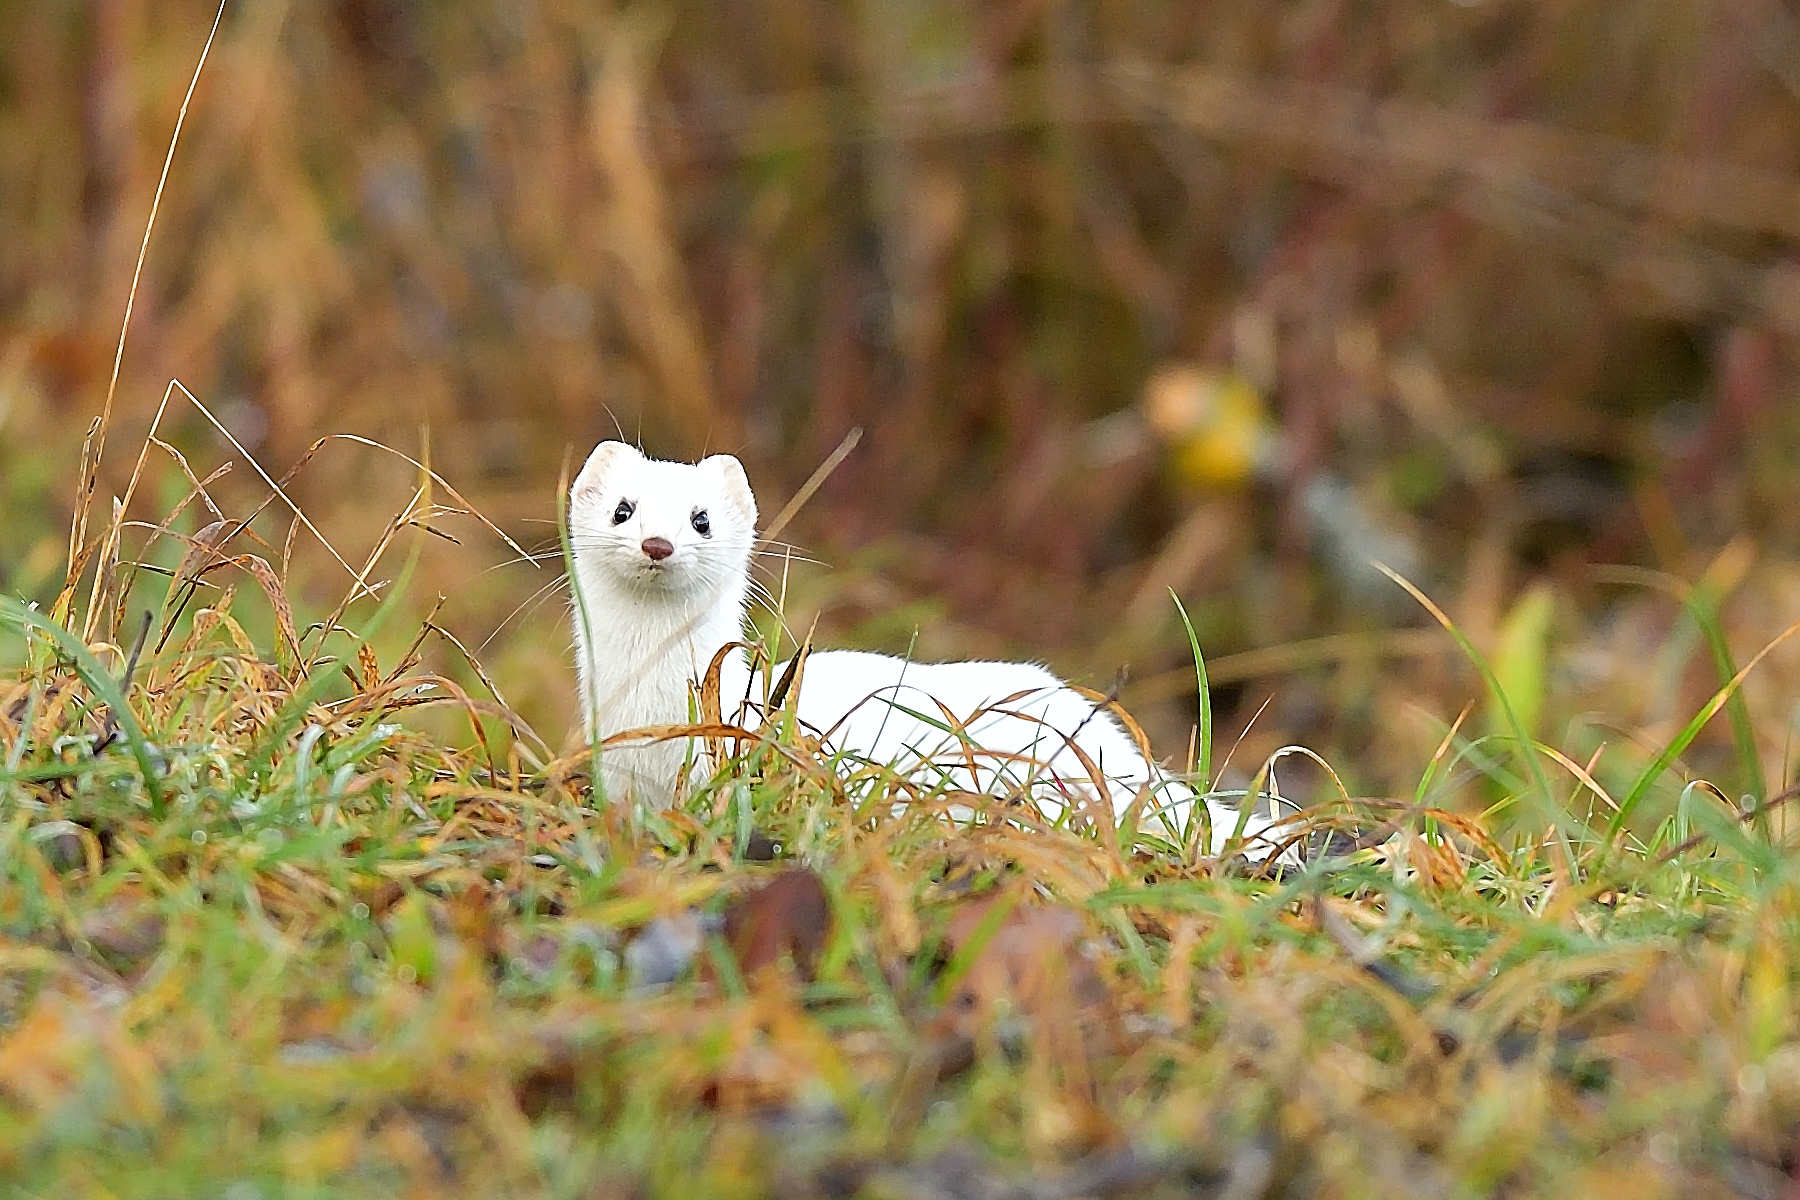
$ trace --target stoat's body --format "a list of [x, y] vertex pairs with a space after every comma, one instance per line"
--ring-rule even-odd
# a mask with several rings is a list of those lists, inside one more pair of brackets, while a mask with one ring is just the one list
[[[628, 730], [683, 724], [693, 719], [694, 686], [723, 647], [742, 639], [757, 509], [738, 460], [720, 454], [693, 465], [650, 460], [622, 442], [605, 442], [595, 449], [573, 486], [569, 514], [575, 573], [574, 619], [584, 720], [594, 742]], [[1118, 818], [1147, 791], [1143, 825], [1162, 812], [1183, 823], [1197, 796], [1148, 760], [1114, 717], [1039, 665], [996, 662], [924, 663], [854, 651], [815, 651], [804, 661], [795, 714], [847, 767], [886, 764], [926, 786], [997, 795], [1028, 794], [1043, 812], [1097, 798]], [[667, 805], [688, 767], [705, 770], [702, 751], [686, 738], [605, 747], [599, 756], [606, 798]], [[722, 661], [720, 696], [728, 712], [749, 694], [750, 676], [742, 651], [732, 650]], [[1211, 812], [1215, 853], [1236, 827], [1237, 813], [1217, 807]], [[1257, 818], [1246, 832], [1261, 832], [1270, 822]]]
[[1098, 794], [1097, 779], [1104, 779], [1107, 808], [1117, 818], [1144, 788], [1152, 791], [1145, 809], [1191, 805], [1191, 791], [1150, 764], [1116, 720], [1046, 669], [1035, 664], [985, 661], [926, 663], [852, 650], [811, 653], [805, 663], [795, 712], [804, 726], [822, 733], [850, 765], [887, 764], [926, 784], [991, 795], [1030, 795], [1045, 813]]

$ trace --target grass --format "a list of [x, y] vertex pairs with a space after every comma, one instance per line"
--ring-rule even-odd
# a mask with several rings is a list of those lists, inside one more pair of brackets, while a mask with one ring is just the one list
[[[1649, 720], [1624, 701], [1551, 746], [1546, 717], [1569, 708], [1547, 649], [1556, 598], [1536, 592], [1497, 649], [1414, 590], [1487, 691], [1486, 722], [1444, 721], [1400, 801], [1337, 786], [1294, 827], [1318, 849], [1309, 867], [1276, 876], [1190, 853], [1199, 838], [1118, 837], [830, 761], [784, 727], [771, 742], [697, 726], [732, 754], [706, 785], [662, 813], [595, 807], [586, 761], [502, 699], [523, 671], [491, 670], [432, 618], [412, 624], [418, 565], [465, 504], [419, 454], [417, 487], [385, 524], [357, 465], [333, 467], [372, 550], [346, 558], [254, 458], [210, 409], [178, 383], [164, 393], [122, 503], [96, 512], [104, 416], [75, 475], [70, 564], [61, 593], [40, 608], [0, 595], [0, 1193], [10, 1196], [1064, 1197], [1787, 1195], [1800, 1151], [1799, 860], [1788, 844], [1791, 778], [1762, 759], [1791, 702], [1782, 683], [1753, 697], [1750, 676], [1794, 630], [1742, 661], [1723, 613], [1743, 555], [1672, 591], [1693, 630], [1669, 635], [1668, 663], [1701, 646], [1718, 678], [1700, 709]], [[946, 206], [944, 247], [1045, 224], [1042, 282], [970, 299], [947, 250], [891, 282], [907, 420], [885, 423], [873, 456], [895, 513], [913, 512], [967, 463], [899, 439], [967, 378], [973, 412], [1020, 361], [1047, 363], [1047, 397], [1110, 394], [1179, 344], [1068, 356], [1075, 326], [1177, 328], [1176, 288], [1130, 264], [1192, 259], [1234, 299], [1257, 288], [1181, 247], [1201, 234], [1146, 215], [1206, 210], [1208, 245], [1284, 179], [1240, 169], [1231, 205], [1166, 203], [1170, 182], [1097, 193], [1107, 159], [1167, 125], [1262, 146], [1274, 131], [1242, 116], [1290, 89], [1222, 93], [1171, 61], [1165, 82], [1194, 84], [1169, 111], [1107, 67], [1125, 133], [1027, 106], [943, 137], [996, 137], [1054, 167], [990, 177], [1001, 198]], [[420, 24], [445, 49], [480, 45], [496, 93], [525, 98], [490, 121], [541, 124], [483, 177], [553, 201], [488, 234], [507, 260], [583, 263], [612, 330], [607, 362], [635, 354], [655, 389], [687, 393], [683, 435], [695, 443], [745, 423], [757, 348], [727, 396], [707, 398], [701, 324], [746, 325], [686, 297], [676, 217], [633, 130], [650, 89], [610, 53], [587, 121], [542, 122], [602, 37], [562, 37], [583, 15], [551, 4], [530, 89], [465, 11]], [[363, 414], [414, 390], [461, 415], [428, 367], [395, 387], [340, 330], [350, 224], [295, 173], [362, 170], [348, 153], [274, 153], [250, 159], [290, 234], [273, 257], [239, 209], [168, 314], [220, 360], [276, 360], [279, 421], [328, 395]], [[808, 304], [761, 304], [756, 263], [789, 227], [862, 220], [876, 236], [826, 238], [767, 272], [809, 294], [846, 271], [838, 244], [902, 265], [916, 197], [872, 195], [909, 177], [913, 141], [857, 135], [876, 214], [843, 204], [782, 98], [756, 104], [734, 154], [768, 175], [733, 312], [772, 310], [771, 345], [813, 322]], [[359, 126], [346, 71], [318, 91], [277, 52], [277, 27], [249, 19], [225, 30], [232, 99], [205, 116], [214, 150]], [[593, 380], [586, 339], [561, 336], [531, 369], [496, 353], [476, 388], [550, 412]], [[1200, 701], [1195, 773], [1226, 796], [1258, 793], [1313, 751], [1289, 745], [1238, 767], [1251, 786], [1229, 790], [1200, 633], [1177, 602]], [[1050, 19], [961, 48], [1021, 95], [1040, 58], [1064, 70], [1072, 32]], [[1389, 288], [1376, 260], [1354, 293], [1515, 299], [1520, 310], [1557, 289], [1502, 288], [1454, 254]], [[76, 136], [73, 92], [19, 110], [9, 162], [119, 139], [104, 121]], [[261, 480], [201, 478], [161, 438], [170, 404], [229, 438]], [[1123, 492], [1071, 525], [1045, 500], [991, 537], [1052, 528], [1089, 563], [1117, 526]], [[1000, 495], [1056, 497], [1057, 459], [1005, 438]], [[1674, 190], [1594, 201], [1716, 224], [1761, 217]], [[1341, 59], [1349, 85], [1385, 91], [1351, 27], [1322, 27], [1300, 60]], [[1341, 129], [1285, 145], [1303, 179], [1343, 182]], [[303, 527], [352, 579], [334, 604], [294, 564]], [[406, 243], [429, 270], [396, 272], [458, 295], [455, 237]], [[93, 205], [12, 199], [35, 214], [82, 211], [110, 229], [126, 189], [97, 174]], [[1021, 324], [1017, 354], [989, 353], [987, 325], [949, 320], [953, 302]], [[1488, 123], [1546, 177], [1560, 161], [1533, 125]], [[423, 152], [384, 143], [356, 188], [389, 188]], [[1548, 62], [1546, 115], [1566, 89], [1642, 116], [1635, 92], [1572, 85]], [[58, 479], [9, 469], [9, 510], [47, 508]], [[412, 310], [376, 288], [355, 305], [371, 338]], [[1014, 429], [1056, 435], [1055, 408], [1024, 387]], [[177, 195], [168, 214], [184, 244], [212, 220], [206, 204]], [[241, 328], [249, 296], [280, 300], [267, 347]], [[1350, 294], [1317, 320], [1341, 334], [1382, 303]], [[872, 47], [911, 41], [874, 6], [855, 19]], [[1100, 27], [1103, 66], [1159, 30]], [[606, 189], [555, 169], [593, 140]], [[1513, 32], [1520, 56], [1569, 32], [1549, 17]], [[300, 420], [270, 437], [305, 466], [316, 431]], [[1427, 320], [1408, 317], [1365, 367], [1380, 372]], [[1366, 727], [1394, 725], [1411, 697], [1374, 692]], [[903, 117], [918, 81], [862, 79]], [[677, 23], [670, 57], [734, 34]], [[1053, 283], [1111, 273], [1114, 296], [1081, 299]], [[1559, 279], [1584, 262], [1578, 228], [1548, 255]], [[34, 589], [53, 573], [34, 544], [10, 578]], [[1131, 577], [1194, 582], [1198, 552]], [[145, 393], [120, 375], [122, 332], [103, 411]], [[471, 476], [495, 425], [486, 414], [460, 449]], [[827, 366], [865, 353], [842, 330], [818, 352]], [[1399, 100], [1381, 113], [1401, 133], [1432, 115]], [[99, 5], [127, 40], [143, 5]], [[1347, 157], [1414, 170], [1384, 142]], [[503, 327], [486, 339], [530, 359], [534, 343]], [[795, 116], [836, 105], [801, 80]], [[371, 26], [355, 53], [403, 57]], [[96, 357], [43, 340], [25, 358]], [[420, 54], [413, 87], [457, 55]], [[962, 196], [948, 161], [919, 176]], [[1724, 712], [1731, 753], [1699, 739]], [[1739, 309], [1702, 297], [1693, 324]], [[1528, 189], [1471, 176], [1475, 196]], [[1611, 328], [1600, 308], [1568, 340]]]
[[[101, 564], [121, 585], [93, 642], [16, 600], [0, 605], [19, 668], [0, 679], [0, 1169], [13, 1195], [1074, 1196], [1679, 1193], [1785, 1187], [1800, 1103], [1793, 967], [1800, 859], [1709, 785], [1670, 774], [1701, 723], [1739, 695], [1740, 671], [1638, 774], [1625, 802], [1582, 815], [1574, 800], [1605, 788], [1564, 754], [1447, 731], [1411, 803], [1344, 799], [1312, 808], [1307, 825], [1363, 837], [1276, 879], [1147, 836], [1127, 847], [1079, 828], [947, 816], [970, 797], [921, 794], [871, 767], [845, 781], [804, 742], [747, 740], [706, 786], [662, 814], [591, 808], [583, 752], [558, 755], [500, 703], [420, 664], [427, 626], [397, 658], [376, 651], [409, 572], [379, 600], [351, 588], [332, 619], [281, 632], [282, 580], [239, 593], [225, 575], [258, 576], [242, 559], [161, 575]], [[1504, 792], [1484, 816], [1456, 810], [1450, 791]], [[436, 710], [463, 714], [463, 734], [417, 719]], [[430, 510], [428, 477], [395, 531]]]

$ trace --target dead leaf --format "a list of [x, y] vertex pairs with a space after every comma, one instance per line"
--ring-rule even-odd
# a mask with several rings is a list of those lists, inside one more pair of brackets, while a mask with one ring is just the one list
[[121, 959], [126, 966], [133, 966], [154, 955], [162, 947], [166, 926], [162, 916], [149, 908], [143, 897], [122, 892], [96, 912], [84, 918], [80, 925], [80, 937], [117, 965]]
[[1023, 905], [1014, 908], [1012, 896], [998, 894], [960, 906], [949, 921], [945, 940], [952, 970], [962, 969], [935, 1023], [939, 1033], [977, 1038], [991, 1037], [1001, 1018], [1026, 1024], [1034, 1046], [1064, 1060], [1086, 1059], [1115, 1052], [1124, 1038], [1111, 988], [1094, 963], [1085, 916], [1069, 906]]
[[822, 881], [808, 868], [793, 868], [777, 873], [766, 882], [734, 900], [724, 914], [724, 934], [745, 979], [787, 959], [803, 976], [810, 979], [833, 926], [830, 900]]
[[361, 672], [361, 684], [364, 691], [374, 691], [380, 684], [381, 678], [375, 651], [365, 642], [358, 649], [358, 659]]

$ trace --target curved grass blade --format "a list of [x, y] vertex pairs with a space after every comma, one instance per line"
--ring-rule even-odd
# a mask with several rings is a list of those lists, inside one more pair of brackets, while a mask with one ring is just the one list
[[1176, 592], [1171, 587], [1170, 595], [1176, 607], [1188, 639], [1195, 670], [1198, 691], [1199, 725], [1196, 769], [1197, 775], [1196, 781], [1204, 792], [1212, 787], [1211, 768], [1213, 731], [1213, 717], [1208, 676], [1195, 629], [1185, 608]]
[[153, 815], [159, 818], [164, 814], [164, 801], [156, 762], [142, 728], [128, 706], [121, 686], [80, 639], [44, 614], [12, 597], [0, 595], [0, 619], [21, 630], [35, 629], [47, 635], [69, 659], [78, 675], [91, 692], [108, 706], [141, 772]]
[[[1721, 611], [1724, 601], [1743, 576], [1751, 558], [1747, 548], [1736, 541], [1719, 556], [1697, 583], [1692, 584], [1663, 572], [1616, 566], [1602, 569], [1599, 578], [1657, 591], [1677, 601], [1711, 653], [1721, 687], [1730, 684], [1738, 669], [1723, 628]], [[1741, 692], [1734, 692], [1726, 706], [1741, 772], [1740, 787], [1761, 800], [1769, 795], [1767, 780], [1757, 750], [1748, 707]]]
[[1615, 839], [1625, 823], [1653, 786], [1694, 740], [1700, 732], [1739, 690], [1745, 678], [1776, 648], [1800, 631], [1800, 622], [1796, 622], [1771, 641], [1729, 680], [1639, 775], [1620, 802], [1619, 807], [1608, 827], [1608, 841]]
[[1404, 589], [1425, 608], [1452, 637], [1480, 675], [1492, 698], [1505, 720], [1508, 732], [1513, 740], [1517, 757], [1522, 761], [1530, 781], [1546, 808], [1546, 813], [1556, 821], [1559, 834], [1563, 833], [1563, 825], [1572, 818], [1558, 803], [1535, 752], [1535, 743], [1493, 670], [1468, 638], [1441, 609], [1415, 585], [1384, 564], [1376, 562], [1375, 567]]
[[[1711, 653], [1721, 684], [1727, 686], [1737, 673], [1737, 668], [1720, 620], [1721, 597], [1717, 589], [1703, 582], [1683, 595], [1684, 606], [1702, 635]], [[1759, 800], [1768, 795], [1767, 782], [1762, 769], [1747, 705], [1740, 690], [1734, 688], [1725, 705], [1741, 770], [1740, 785]]]
[[[312, 707], [335, 682], [331, 671], [316, 671], [291, 695], [265, 729], [248, 758], [245, 768], [247, 778], [260, 776], [290, 733], [301, 724]], [[356, 639], [355, 650], [366, 646], [398, 609], [420, 559], [426, 534], [419, 530], [406, 561], [385, 597]], [[320, 648], [331, 632], [328, 628], [321, 636]]]

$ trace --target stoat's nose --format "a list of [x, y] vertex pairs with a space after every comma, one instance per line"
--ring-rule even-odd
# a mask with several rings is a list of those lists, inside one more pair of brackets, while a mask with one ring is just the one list
[[641, 548], [644, 554], [653, 561], [661, 561], [672, 555], [674, 551], [674, 545], [668, 540], [661, 537], [651, 537], [643, 540], [641, 544]]

